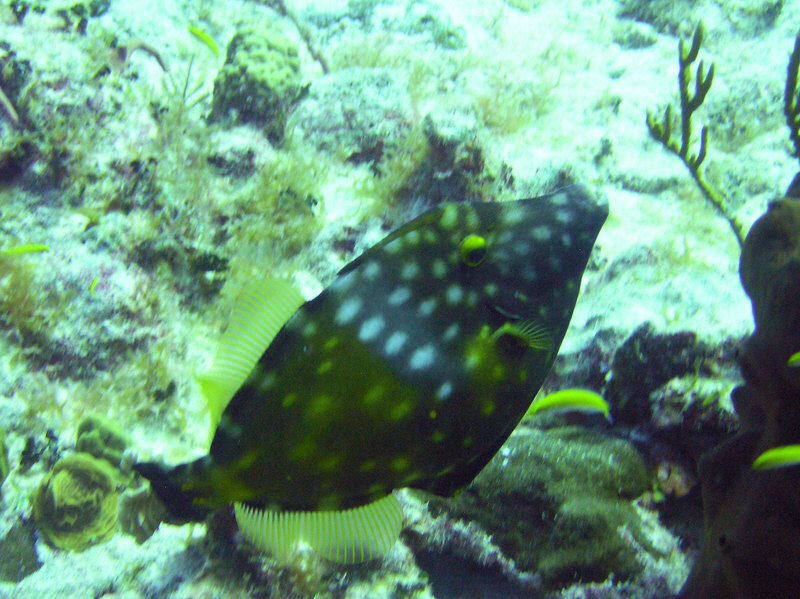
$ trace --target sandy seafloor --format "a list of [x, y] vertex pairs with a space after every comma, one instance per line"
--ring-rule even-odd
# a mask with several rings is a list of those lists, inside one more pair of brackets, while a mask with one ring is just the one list
[[[271, 143], [260, 126], [208, 121], [214, 80], [233, 34], [244, 27], [277, 26], [300, 50], [300, 79], [312, 92], [325, 73], [297, 31], [303, 26], [333, 75], [346, 68], [382, 69], [393, 80], [389, 92], [366, 88], [349, 104], [353, 110], [375, 110], [388, 120], [385, 162], [427, 114], [454, 114], [482, 153], [486, 173], [512, 172], [516, 197], [549, 191], [560, 182], [583, 182], [608, 199], [611, 215], [599, 236], [557, 367], [568, 371], [601, 329], [619, 342], [647, 321], [661, 333], [691, 331], [711, 346], [737, 342], [752, 328], [750, 306], [738, 280], [738, 244], [725, 220], [706, 202], [681, 161], [649, 136], [644, 112], [677, 102], [677, 44], [702, 19], [707, 33], [700, 57], [716, 65], [713, 85], [694, 122], [711, 128], [705, 174], [746, 228], [786, 188], [797, 170], [782, 112], [786, 65], [799, 23], [800, 1], [722, 0], [658, 2], [623, 0], [390, 2], [286, 1], [295, 22], [261, 2], [111, 1], [106, 11], [82, 25], [57, 13], [72, 2], [3, 3], [0, 12], [0, 66], [26, 61], [31, 68], [8, 98], [19, 105], [19, 126], [4, 112], [0, 118], [0, 249], [31, 243], [47, 244], [49, 252], [26, 254], [4, 263], [0, 321], [0, 415], [11, 470], [2, 487], [0, 537], [22, 524], [40, 566], [21, 580], [0, 583], [0, 597], [227, 597], [305, 595], [345, 597], [502, 597], [490, 586], [436, 594], [401, 541], [385, 563], [326, 572], [323, 585], [305, 587], [264, 559], [243, 576], [203, 542], [205, 528], [163, 527], [143, 545], [122, 533], [81, 553], [52, 549], [37, 532], [30, 500], [56, 456], [71, 453], [80, 419], [96, 412], [120, 423], [132, 440], [127, 456], [178, 462], [203, 453], [207, 418], [192, 375], [208, 366], [232, 302], [246, 279], [258, 275], [290, 277], [309, 298], [321, 290], [341, 266], [413, 212], [413, 207], [386, 206], [386, 192], [368, 162], [347, 161], [346, 132], [322, 142], [308, 125], [327, 121], [325, 101], [303, 107], [303, 125], [288, 119], [295, 133], [283, 144]], [[672, 548], [658, 567], [670, 593], [678, 590], [698, 549], [679, 542], [653, 511], [653, 537]], [[553, 593], [553, 597], [649, 597], [652, 580], [621, 581], [610, 579]], [[272, 173], [313, 190], [313, 210], [246, 198], [269, 185]], [[167, 64], [167, 75], [149, 51], [135, 51], [123, 65], [110, 47], [143, 41]], [[219, 57], [186, 31], [190, 24], [207, 31], [220, 47]], [[246, 170], [238, 177], [210, 164], [219, 156]], [[458, 42], [449, 48], [437, 41], [436, 27], [446, 27]], [[38, 458], [20, 468], [26, 444], [35, 446]], [[183, 102], [181, 90], [190, 63], [190, 96]], [[30, 6], [21, 24], [9, 5]], [[736, 382], [735, 371], [719, 382], [727, 390]], [[719, 410], [730, 409], [722, 393]]]

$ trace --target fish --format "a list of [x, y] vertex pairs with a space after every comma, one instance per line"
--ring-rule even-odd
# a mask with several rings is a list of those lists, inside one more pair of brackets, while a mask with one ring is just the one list
[[765, 451], [756, 458], [752, 465], [753, 470], [767, 470], [800, 465], [800, 445], [794, 444], [792, 445], [778, 446]]
[[49, 246], [37, 243], [33, 243], [31, 244], [24, 244], [8, 248], [0, 251], [0, 256], [12, 256], [33, 253], [46, 252], [50, 250]]
[[797, 353], [792, 354], [787, 361], [787, 367], [793, 368], [800, 367], [800, 352], [795, 352]]
[[319, 295], [307, 301], [286, 282], [274, 280], [251, 285], [236, 304], [211, 367], [198, 381], [208, 404], [213, 435], [208, 455], [174, 467], [146, 461], [134, 465], [176, 522], [202, 520], [213, 510], [232, 503], [241, 532], [248, 542], [280, 559], [305, 544], [331, 562], [355, 563], [381, 557], [393, 546], [401, 531], [403, 512], [393, 490], [409, 487], [448, 497], [468, 485], [504, 443], [526, 412], [554, 360], [569, 323], [594, 242], [608, 214], [607, 202], [583, 186], [573, 185], [540, 197], [504, 202], [445, 202], [421, 214], [348, 263]]
[[576, 411], [602, 414], [607, 420], [611, 421], [610, 410], [609, 406], [602, 396], [592, 390], [574, 388], [556, 391], [538, 399], [534, 400], [527, 412], [530, 416], [538, 414]]

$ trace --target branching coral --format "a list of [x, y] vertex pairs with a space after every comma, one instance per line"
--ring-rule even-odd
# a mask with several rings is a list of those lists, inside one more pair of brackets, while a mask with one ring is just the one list
[[701, 167], [706, 156], [708, 140], [708, 126], [701, 127], [699, 147], [696, 154], [689, 152], [692, 141], [692, 115], [702, 104], [712, 84], [714, 72], [713, 62], [706, 71], [702, 59], [698, 65], [695, 77], [695, 94], [690, 94], [689, 87], [692, 78], [690, 69], [698, 56], [704, 33], [701, 23], [695, 30], [690, 48], [687, 52], [682, 39], [679, 43], [679, 63], [678, 84], [680, 96], [681, 122], [681, 140], [679, 145], [672, 135], [672, 105], [667, 105], [660, 123], [651, 111], [647, 111], [646, 123], [651, 135], [684, 162], [705, 197], [728, 222], [741, 248], [745, 236], [743, 226], [731, 212], [722, 195], [707, 182]]

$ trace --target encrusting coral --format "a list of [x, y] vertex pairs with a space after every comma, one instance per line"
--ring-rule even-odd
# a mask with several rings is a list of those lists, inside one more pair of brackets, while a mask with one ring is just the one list
[[113, 468], [103, 460], [99, 460], [86, 453], [76, 453], [58, 461], [33, 497], [33, 514], [40, 531], [50, 544], [61, 549], [81, 550], [110, 538], [115, 533], [117, 525], [117, 504], [116, 477]]
[[76, 450], [90, 454], [99, 459], [104, 459], [113, 465], [119, 466], [123, 455], [130, 441], [120, 425], [106, 418], [96, 414], [91, 414], [82, 420], [78, 425], [76, 435]]

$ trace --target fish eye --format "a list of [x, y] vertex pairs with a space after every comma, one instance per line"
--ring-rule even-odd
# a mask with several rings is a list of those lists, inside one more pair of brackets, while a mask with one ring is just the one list
[[480, 236], [472, 234], [465, 236], [460, 245], [460, 251], [462, 260], [467, 266], [474, 267], [481, 263], [485, 257], [487, 248], [486, 240]]

